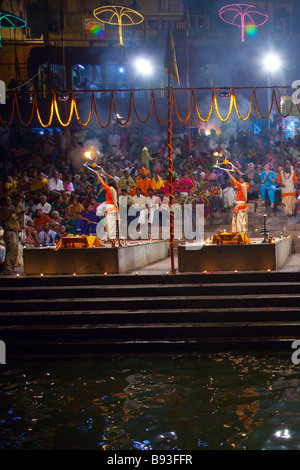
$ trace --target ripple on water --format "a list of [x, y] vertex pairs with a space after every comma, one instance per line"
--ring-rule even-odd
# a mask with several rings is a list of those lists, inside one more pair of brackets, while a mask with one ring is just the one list
[[0, 449], [141, 449], [145, 450], [196, 449], [298, 449], [300, 445], [300, 375], [298, 367], [292, 365], [290, 356], [246, 355], [235, 353], [138, 356], [110, 356], [89, 360], [38, 362], [30, 364], [9, 364], [0, 369]]

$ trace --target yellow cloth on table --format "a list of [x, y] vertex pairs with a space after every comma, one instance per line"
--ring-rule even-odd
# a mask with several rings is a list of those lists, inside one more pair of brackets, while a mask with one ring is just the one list
[[227, 233], [223, 232], [218, 234], [213, 235], [212, 240], [212, 244], [250, 244], [250, 240], [249, 239], [245, 233], [233, 233], [231, 232]]
[[101, 247], [105, 246], [105, 245], [101, 243], [97, 236], [73, 236], [69, 237], [62, 237], [57, 244], [54, 249], [54, 251], [56, 251], [61, 248], [80, 248], [84, 247], [88, 248], [95, 247]]

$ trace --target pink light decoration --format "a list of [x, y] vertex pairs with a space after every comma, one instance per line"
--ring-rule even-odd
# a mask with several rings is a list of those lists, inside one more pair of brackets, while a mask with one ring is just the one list
[[219, 16], [223, 21], [241, 28], [241, 34], [242, 42], [246, 41], [245, 40], [245, 27], [250, 25], [256, 27], [263, 25], [268, 19], [268, 15], [256, 6], [247, 4], [232, 4], [222, 7], [219, 11]]

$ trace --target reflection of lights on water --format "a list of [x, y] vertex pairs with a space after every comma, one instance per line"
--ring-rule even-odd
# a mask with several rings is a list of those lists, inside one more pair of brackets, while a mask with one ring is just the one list
[[275, 434], [275, 437], [285, 439], [290, 439], [291, 437], [291, 435], [288, 429], [284, 429], [284, 430], [277, 431]]

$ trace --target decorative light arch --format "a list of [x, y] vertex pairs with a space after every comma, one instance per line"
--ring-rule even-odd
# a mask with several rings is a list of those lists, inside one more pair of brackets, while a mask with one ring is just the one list
[[93, 12], [94, 15], [98, 20], [108, 24], [115, 25], [119, 26], [119, 35], [120, 45], [124, 45], [122, 31], [122, 27], [125, 26], [140, 24], [144, 19], [142, 14], [130, 8], [122, 6], [112, 5], [108, 5], [96, 8]]
[[[17, 29], [22, 28], [26, 26], [26, 21], [21, 18], [6, 11], [2, 10], [0, 10], [0, 29], [2, 28]], [[1, 41], [1, 34], [0, 37], [0, 47], [2, 46]]]
[[226, 5], [219, 10], [219, 15], [222, 20], [227, 23], [237, 26], [241, 28], [241, 34], [242, 42], [246, 41], [245, 40], [245, 29], [247, 26], [256, 27], [262, 26], [268, 19], [268, 14], [255, 5], [245, 4], [230, 4]]

